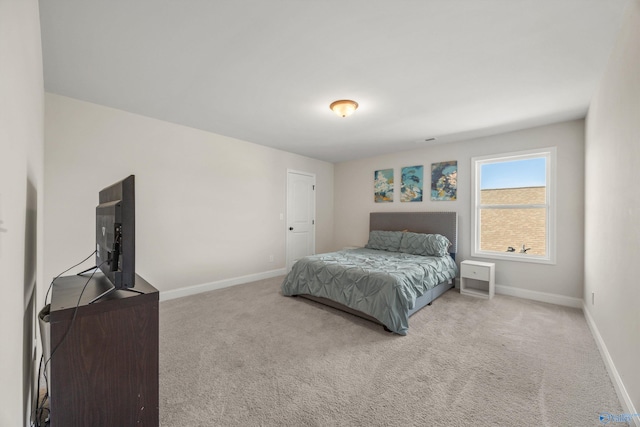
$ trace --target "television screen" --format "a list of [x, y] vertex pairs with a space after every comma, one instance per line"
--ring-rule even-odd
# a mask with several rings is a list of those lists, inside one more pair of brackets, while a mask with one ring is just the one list
[[125, 289], [134, 287], [135, 281], [135, 195], [134, 174], [104, 189], [99, 192], [99, 204], [96, 208], [96, 265], [110, 281], [116, 289]]

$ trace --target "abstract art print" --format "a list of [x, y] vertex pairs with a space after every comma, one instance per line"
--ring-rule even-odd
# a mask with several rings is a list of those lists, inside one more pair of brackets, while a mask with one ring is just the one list
[[421, 202], [423, 199], [423, 180], [424, 168], [421, 164], [420, 166], [403, 167], [401, 173], [402, 177], [401, 186], [401, 202]]
[[445, 162], [433, 163], [431, 170], [431, 200], [438, 201], [452, 201], [457, 199], [457, 161], [449, 161]]
[[394, 194], [394, 169], [375, 170], [374, 177], [374, 199], [376, 203], [389, 202], [393, 202]]

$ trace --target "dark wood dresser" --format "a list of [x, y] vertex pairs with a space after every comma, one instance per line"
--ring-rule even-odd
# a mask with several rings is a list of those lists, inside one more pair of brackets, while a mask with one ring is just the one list
[[53, 285], [50, 314], [51, 370], [50, 386], [51, 427], [94, 427], [159, 426], [159, 420], [159, 322], [159, 292], [137, 274], [134, 288], [143, 294], [118, 290], [93, 303], [88, 303], [110, 286], [107, 279], [98, 273], [87, 283], [89, 275], [59, 277]]

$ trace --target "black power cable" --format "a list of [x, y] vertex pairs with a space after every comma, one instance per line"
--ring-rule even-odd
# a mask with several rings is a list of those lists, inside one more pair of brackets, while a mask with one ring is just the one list
[[85, 262], [91, 257], [97, 253], [97, 249], [96, 251], [94, 251], [88, 256], [84, 259], [78, 263], [67, 269], [61, 273], [56, 276], [51, 282], [46, 294], [44, 302], [46, 307], [48, 297], [54, 283], [58, 278], [70, 270], [76, 267]]

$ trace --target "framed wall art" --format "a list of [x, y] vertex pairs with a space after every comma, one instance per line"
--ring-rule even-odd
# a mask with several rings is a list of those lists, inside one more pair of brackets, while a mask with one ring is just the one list
[[403, 167], [401, 171], [401, 202], [421, 202], [423, 199], [423, 185], [424, 165], [417, 166]]
[[393, 202], [394, 196], [394, 169], [385, 169], [383, 170], [378, 170], [374, 172], [374, 200], [376, 203]]
[[457, 161], [449, 161], [445, 162], [433, 163], [431, 169], [431, 200], [436, 201], [450, 201], [457, 200]]

